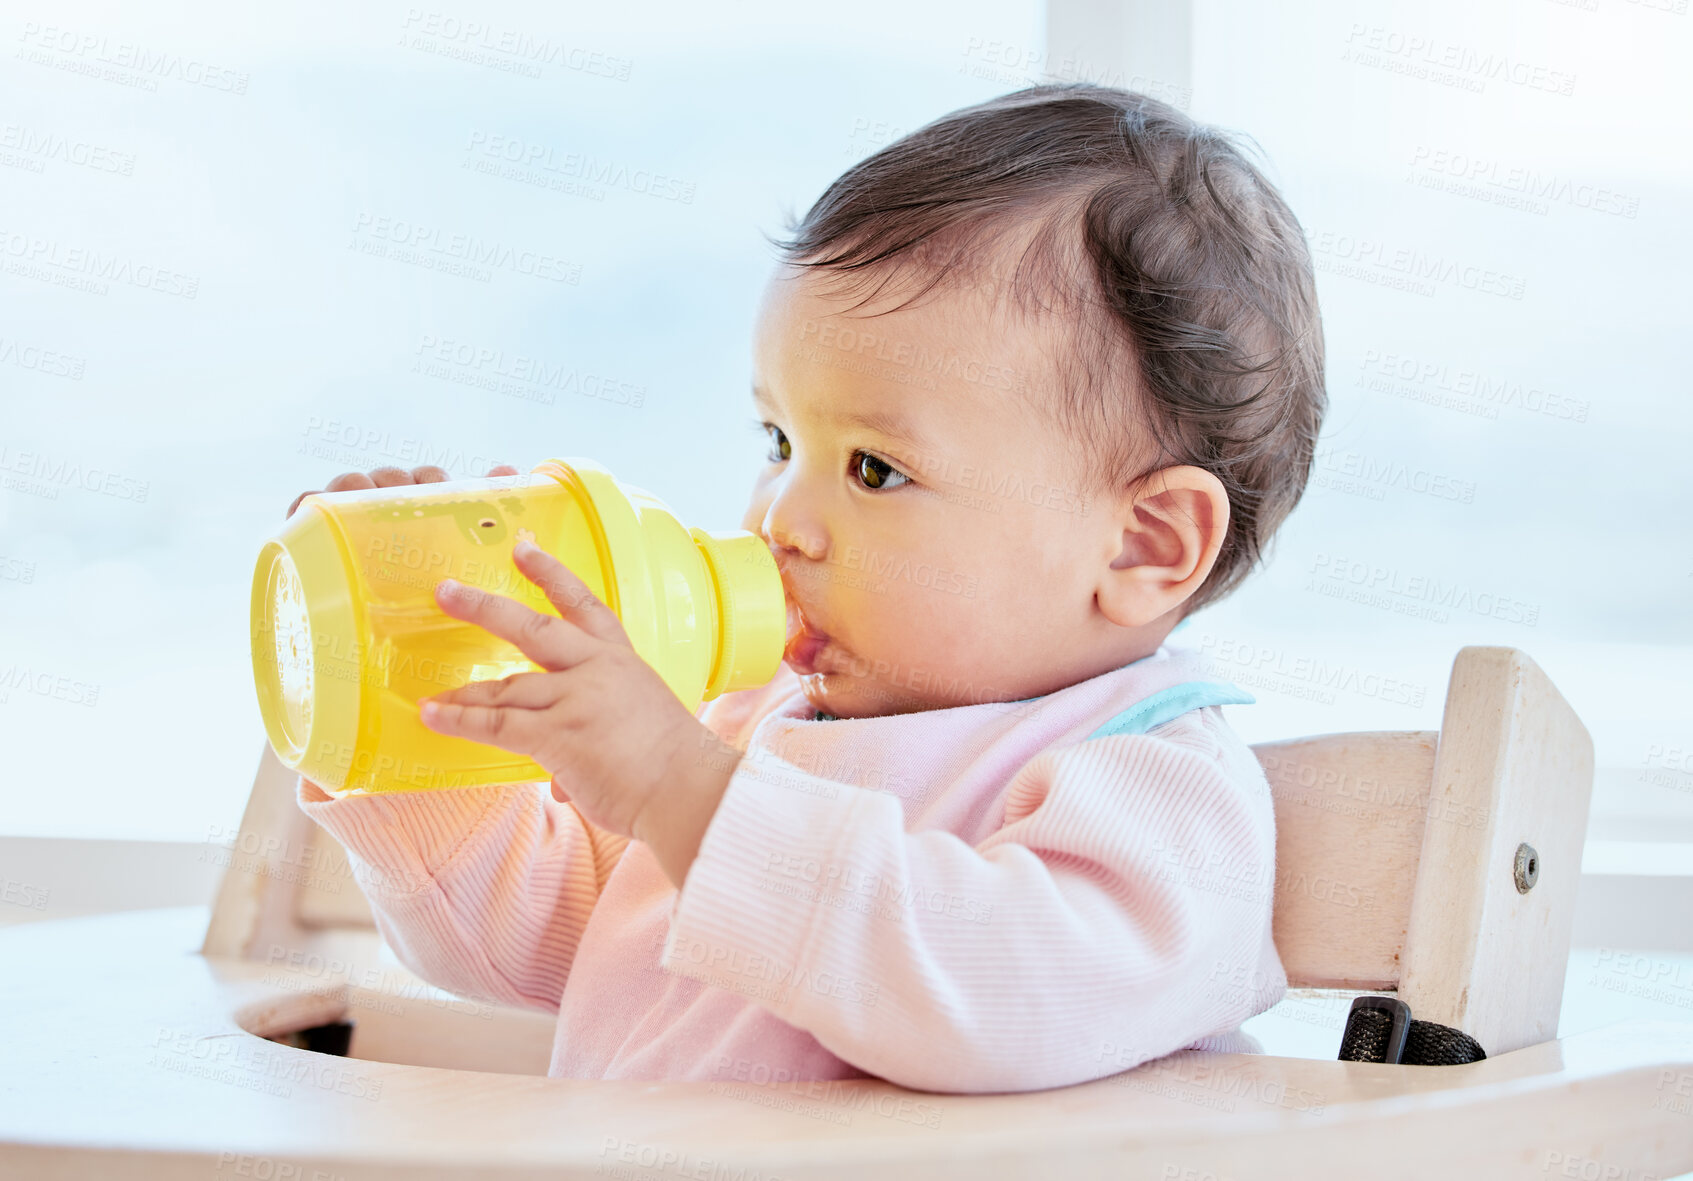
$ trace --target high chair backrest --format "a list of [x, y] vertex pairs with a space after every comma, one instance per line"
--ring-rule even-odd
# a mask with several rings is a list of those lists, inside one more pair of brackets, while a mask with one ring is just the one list
[[[1592, 743], [1579, 719], [1540, 669], [1520, 650], [1466, 646], [1454, 661], [1440, 731], [1333, 734], [1255, 745], [1273, 794], [1278, 834], [1274, 898], [1274, 940], [1292, 986], [1398, 992], [1417, 1018], [1462, 1029], [1493, 1055], [1556, 1036], [1593, 774]], [[248, 959], [330, 945], [340, 931], [375, 931], [373, 918], [339, 844], [304, 815], [295, 803], [295, 777], [266, 746], [208, 929], [203, 954]]]
[[1463, 1030], [1491, 1056], [1556, 1037], [1593, 779], [1593, 744], [1581, 721], [1538, 666], [1523, 652], [1503, 647], [1465, 647], [1454, 660], [1440, 731], [1334, 734], [1255, 746], [1272, 788], [1278, 832], [1273, 937], [1292, 986], [1393, 991], [1418, 1018]]

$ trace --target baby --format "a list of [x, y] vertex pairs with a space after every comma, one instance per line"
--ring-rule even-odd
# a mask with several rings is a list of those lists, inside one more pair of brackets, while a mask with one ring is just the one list
[[[517, 567], [546, 591], [558, 618], [453, 582], [437, 589], [442, 610], [516, 642], [543, 671], [474, 684], [423, 702], [426, 725], [531, 756], [552, 774], [551, 799], [532, 783], [335, 799], [302, 780], [299, 805], [346, 847], [386, 941], [417, 975], [459, 995], [557, 1013], [553, 1077], [789, 1081], [871, 1076], [938, 1092], [1017, 1091], [1080, 1083], [1180, 1049], [1256, 1050], [1238, 1025], [1280, 999], [1287, 983], [1270, 934], [1275, 842], [1272, 800], [1260, 766], [1217, 707], [1253, 700], [1165, 639], [1182, 618], [1238, 586], [1303, 492], [1325, 404], [1321, 326], [1302, 229], [1276, 192], [1226, 137], [1143, 95], [1080, 84], [1034, 87], [952, 113], [854, 165], [823, 194], [786, 242], [757, 317], [752, 396], [769, 448], [743, 521], [773, 552], [791, 605], [784, 668], [768, 686], [719, 696], [692, 715], [634, 653], [615, 615], [550, 555], [519, 546]], [[425, 467], [340, 476], [327, 490], [446, 479]]]

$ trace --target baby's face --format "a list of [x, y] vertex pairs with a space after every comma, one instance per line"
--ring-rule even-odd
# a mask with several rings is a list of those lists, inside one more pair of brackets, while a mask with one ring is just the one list
[[914, 306], [875, 317], [865, 314], [898, 304], [904, 292], [848, 314], [852, 301], [829, 295], [828, 277], [779, 267], [764, 294], [756, 328], [753, 373], [755, 417], [767, 422], [768, 451], [742, 525], [772, 546], [790, 602], [787, 660], [815, 707], [845, 718], [1040, 696], [1133, 660], [1124, 633], [1097, 610], [1093, 588], [1121, 548], [1122, 530], [1112, 518], [1114, 506], [1084, 501], [1072, 445], [1029, 402], [1057, 395], [1044, 349], [1056, 347], [1034, 324], [1000, 313], [986, 295], [965, 291], [932, 292]]

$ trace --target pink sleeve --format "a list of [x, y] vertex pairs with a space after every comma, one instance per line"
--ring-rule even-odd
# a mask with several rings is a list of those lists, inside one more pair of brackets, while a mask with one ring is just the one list
[[753, 997], [859, 1069], [910, 1088], [951, 1092], [1019, 1091], [1067, 1085], [1113, 1074], [1235, 1026], [1274, 1003], [1286, 986], [1270, 937], [1275, 818], [1259, 767], [1155, 736], [1120, 734], [1044, 751], [1024, 765], [1007, 789], [1005, 825], [975, 848], [946, 831], [905, 832], [901, 802], [891, 796], [823, 779], [775, 757], [743, 762], [734, 775], [679, 894], [663, 962], [666, 969]]
[[302, 777], [297, 797], [301, 809], [342, 844], [380, 931], [400, 961], [427, 982], [463, 997], [556, 1012], [580, 937], [606, 878], [628, 841], [589, 824], [571, 805], [554, 802], [543, 782], [333, 798]]

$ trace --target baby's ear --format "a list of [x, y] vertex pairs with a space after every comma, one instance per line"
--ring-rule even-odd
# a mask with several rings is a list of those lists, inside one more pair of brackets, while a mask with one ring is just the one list
[[1120, 549], [1107, 567], [1101, 570], [1096, 596], [1102, 612], [1118, 626], [1140, 627], [1175, 609], [1197, 592], [1217, 561], [1229, 523], [1229, 500], [1220, 480], [1213, 474], [1191, 464], [1156, 470], [1125, 493], [1105, 523], [1121, 534]]

